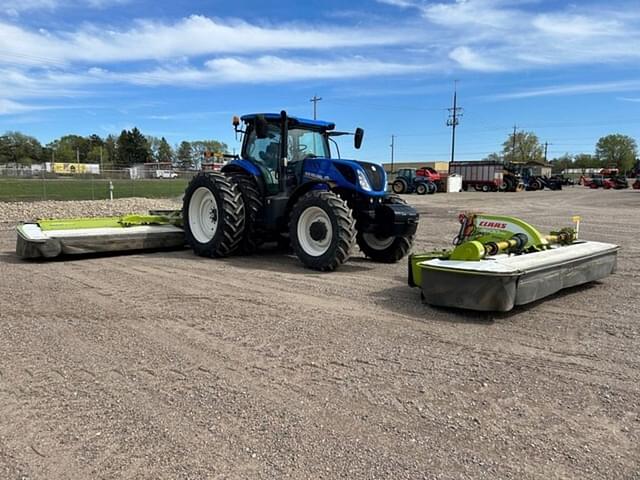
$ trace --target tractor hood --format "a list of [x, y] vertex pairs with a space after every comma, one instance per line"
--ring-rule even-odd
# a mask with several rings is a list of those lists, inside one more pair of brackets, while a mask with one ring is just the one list
[[304, 164], [304, 176], [313, 180], [330, 180], [336, 182], [340, 186], [351, 189], [355, 188], [363, 193], [376, 196], [385, 194], [387, 183], [387, 176], [382, 165], [361, 161], [345, 159], [323, 158], [306, 158]]

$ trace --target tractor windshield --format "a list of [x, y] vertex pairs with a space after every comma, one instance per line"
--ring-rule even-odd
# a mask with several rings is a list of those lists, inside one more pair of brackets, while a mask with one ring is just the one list
[[289, 133], [288, 145], [289, 147], [289, 161], [293, 162], [305, 159], [318, 157], [329, 158], [330, 154], [328, 143], [325, 135], [318, 131], [299, 128], [290, 128]]

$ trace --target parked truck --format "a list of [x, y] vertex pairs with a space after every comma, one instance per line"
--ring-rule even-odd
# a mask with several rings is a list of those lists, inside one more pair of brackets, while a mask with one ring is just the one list
[[467, 191], [469, 187], [482, 192], [497, 191], [503, 183], [503, 172], [504, 166], [502, 162], [492, 161], [459, 161], [449, 163], [449, 174], [457, 174], [462, 176], [463, 190]]

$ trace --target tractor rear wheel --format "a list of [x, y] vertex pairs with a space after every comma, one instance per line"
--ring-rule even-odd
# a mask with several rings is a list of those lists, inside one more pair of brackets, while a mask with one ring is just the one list
[[407, 183], [404, 179], [397, 179], [393, 182], [392, 187], [392, 189], [394, 193], [398, 194], [402, 194], [406, 192], [408, 188]]
[[[373, 233], [358, 231], [356, 239], [359, 247], [363, 254], [374, 261], [382, 263], [395, 263], [407, 255], [411, 249], [415, 235], [385, 237], [379, 236]], [[402, 198], [392, 196], [388, 199], [390, 203], [396, 203], [407, 204]]]
[[256, 220], [264, 207], [264, 203], [257, 184], [253, 177], [246, 174], [238, 173], [234, 173], [232, 178], [241, 193], [245, 208], [245, 216], [244, 231], [239, 250], [245, 254], [253, 254], [264, 241], [263, 236], [257, 227]]
[[291, 244], [297, 256], [304, 265], [309, 268], [322, 271], [332, 271], [348, 260], [355, 242], [356, 231], [353, 216], [346, 202], [333, 192], [316, 190], [303, 195], [294, 205], [290, 218], [289, 229]]
[[245, 215], [244, 204], [241, 193], [233, 179], [218, 173], [199, 173], [189, 184], [185, 192], [183, 204], [183, 221], [186, 241], [198, 256], [223, 257], [235, 252], [241, 241], [244, 228]]

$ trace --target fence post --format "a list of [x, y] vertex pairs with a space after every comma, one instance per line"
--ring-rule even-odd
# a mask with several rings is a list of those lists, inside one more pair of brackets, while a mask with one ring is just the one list
[[41, 170], [42, 174], [41, 176], [42, 180], [43, 191], [44, 201], [48, 200], [47, 199], [46, 184], [45, 173], [44, 169]]
[[111, 180], [109, 180], [109, 191], [110, 201], [113, 201], [113, 188], [114, 190], [113, 184]]

